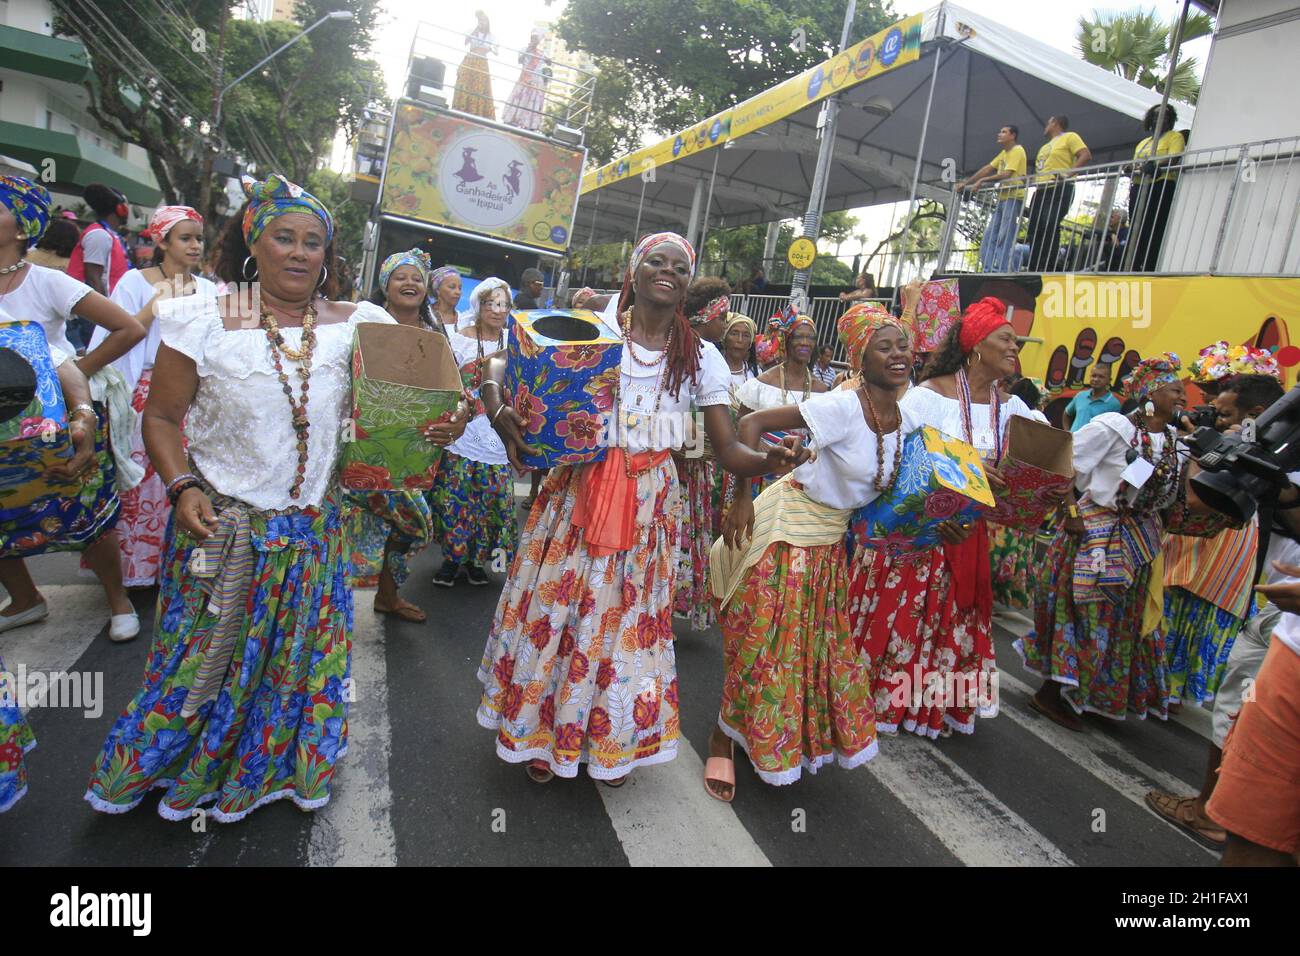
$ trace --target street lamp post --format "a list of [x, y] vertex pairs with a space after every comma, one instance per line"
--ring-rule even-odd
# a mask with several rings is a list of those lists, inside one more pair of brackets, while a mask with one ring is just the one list
[[[212, 136], [219, 136], [222, 121], [223, 101], [229, 91], [249, 76], [261, 69], [264, 65], [327, 21], [333, 20], [348, 21], [353, 19], [353, 13], [348, 10], [330, 12], [299, 33], [228, 84], [223, 87], [214, 84]], [[207, 214], [211, 196], [211, 183], [213, 167], [213, 150], [209, 148], [205, 157], [200, 187], [200, 209], [203, 214]], [[223, 64], [220, 61], [217, 66], [219, 72]], [[223, 38], [225, 24], [223, 19]]]

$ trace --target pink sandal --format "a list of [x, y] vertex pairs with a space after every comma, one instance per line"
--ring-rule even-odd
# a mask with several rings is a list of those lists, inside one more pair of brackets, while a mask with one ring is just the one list
[[[733, 746], [733, 757], [709, 757], [706, 761], [704, 773], [704, 783], [706, 791], [713, 798], [725, 803], [731, 803], [734, 798], [736, 787], [734, 755], [734, 742]], [[722, 796], [709, 786], [710, 782], [724, 784], [731, 787], [731, 792], [727, 797]]]

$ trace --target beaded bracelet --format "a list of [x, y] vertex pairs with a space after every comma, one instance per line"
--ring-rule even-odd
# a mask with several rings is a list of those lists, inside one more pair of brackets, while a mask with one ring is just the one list
[[188, 479], [197, 481], [197, 476], [191, 473], [183, 473], [174, 477], [166, 486], [166, 490], [169, 494], [173, 487], [182, 481]]
[[192, 488], [200, 488], [200, 483], [197, 478], [189, 477], [183, 477], [173, 482], [167, 489], [167, 496], [170, 503], [175, 508], [180, 496], [186, 491]]

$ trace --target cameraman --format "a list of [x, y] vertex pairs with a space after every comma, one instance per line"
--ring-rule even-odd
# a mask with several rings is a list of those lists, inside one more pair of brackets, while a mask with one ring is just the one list
[[[1159, 816], [1213, 849], [1223, 849], [1227, 836], [1224, 830], [1206, 814], [1206, 805], [1216, 788], [1225, 738], [1266, 656], [1270, 638], [1282, 613], [1276, 605], [1269, 604], [1243, 624], [1233, 643], [1213, 703], [1213, 732], [1202, 789], [1196, 796], [1186, 796], [1155, 790], [1146, 794], [1146, 802]], [[1246, 419], [1256, 417], [1284, 394], [1277, 378], [1267, 375], [1240, 375], [1230, 380], [1214, 399], [1215, 427], [1220, 432], [1237, 431]], [[1285, 536], [1286, 532], [1278, 529], [1272, 538], [1269, 556], [1300, 563], [1300, 546]], [[1300, 535], [1300, 510], [1279, 510], [1290, 534]], [[1280, 508], [1300, 499], [1300, 489], [1293, 485], [1282, 493]], [[1246, 560], [1254, 564], [1253, 552]], [[1189, 499], [1194, 499], [1194, 492], [1189, 489]], [[1298, 472], [1292, 479], [1300, 480]]]
[[[1240, 710], [1223, 742], [1218, 782], [1205, 806], [1207, 815], [1228, 833], [1222, 864], [1226, 866], [1291, 866], [1300, 862], [1300, 486], [1300, 472], [1288, 474], [1291, 485], [1280, 494], [1277, 507], [1278, 524], [1270, 541], [1268, 583], [1255, 588], [1271, 602], [1243, 631], [1229, 658], [1225, 688], [1234, 670], [1257, 669], [1253, 683], [1237, 677]], [[1268, 376], [1237, 376], [1219, 397], [1230, 396], [1239, 407], [1250, 408], [1256, 380]], [[1229, 715], [1233, 705], [1224, 696], [1217, 700], [1214, 718], [1216, 741], [1221, 725], [1220, 704]]]

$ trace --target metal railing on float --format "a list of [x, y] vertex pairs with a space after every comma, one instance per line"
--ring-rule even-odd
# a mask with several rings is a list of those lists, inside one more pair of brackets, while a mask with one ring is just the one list
[[1083, 166], [1055, 179], [1033, 174], [967, 190], [953, 189], [936, 259], [937, 271], [1004, 273], [1033, 272], [1219, 273], [1243, 275], [1295, 275], [1300, 272], [1300, 243], [1295, 236], [1300, 215], [1300, 136], [1193, 151], [1141, 162], [1127, 161]]
[[595, 85], [595, 72], [557, 44], [558, 40], [548, 32], [535, 49], [521, 50], [484, 42], [482, 35], [461, 33], [436, 24], [420, 22], [413, 37], [408, 61], [405, 97], [427, 101], [527, 131], [540, 133], [570, 145], [580, 145], [591, 114]]

